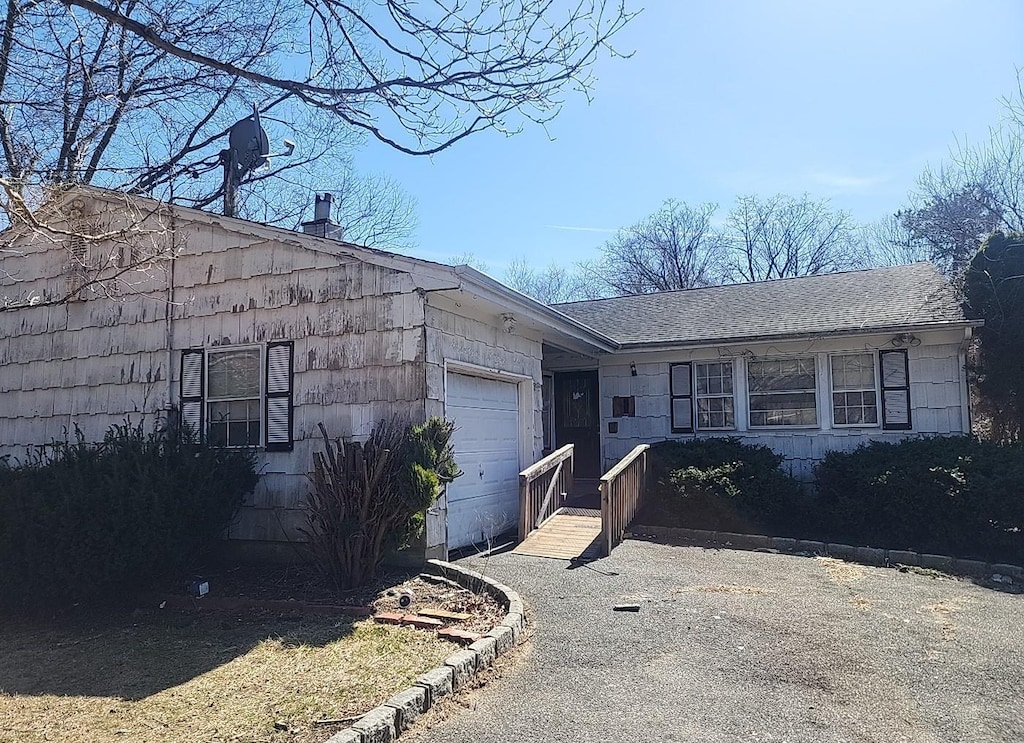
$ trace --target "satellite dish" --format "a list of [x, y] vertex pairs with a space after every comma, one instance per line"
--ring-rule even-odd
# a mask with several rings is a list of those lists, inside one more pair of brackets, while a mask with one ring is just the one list
[[[237, 122], [228, 130], [228, 147], [219, 153], [224, 172], [223, 190], [224, 198], [224, 215], [234, 217], [236, 212], [236, 191], [246, 175], [258, 168], [269, 166], [269, 139], [260, 122], [259, 110], [254, 103], [252, 115]], [[285, 152], [274, 154], [288, 157], [293, 153], [295, 146], [290, 140], [284, 140]]]
[[254, 103], [252, 116], [239, 121], [230, 128], [228, 138], [228, 147], [236, 182], [240, 182], [244, 175], [266, 164], [269, 153], [269, 137], [261, 125], [258, 109]]

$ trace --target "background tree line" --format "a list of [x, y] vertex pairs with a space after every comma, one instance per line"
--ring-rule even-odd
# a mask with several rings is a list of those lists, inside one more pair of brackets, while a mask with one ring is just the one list
[[669, 197], [649, 216], [621, 229], [596, 249], [596, 258], [569, 265], [532, 266], [524, 259], [513, 260], [503, 276], [504, 282], [544, 302], [551, 303], [801, 276], [931, 260], [958, 286], [986, 237], [996, 232], [1013, 233], [1024, 231], [1024, 89], [1003, 100], [1003, 115], [983, 142], [955, 146], [947, 161], [923, 171], [904, 204], [876, 223], [859, 224], [851, 214], [811, 195], [741, 195], [727, 211], [713, 203], [689, 204]]

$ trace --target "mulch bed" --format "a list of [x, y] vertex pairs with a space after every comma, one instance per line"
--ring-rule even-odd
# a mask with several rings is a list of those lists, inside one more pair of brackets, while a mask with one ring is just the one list
[[[143, 607], [185, 611], [225, 611], [252, 610], [264, 612], [303, 615], [312, 614], [363, 617], [381, 613], [414, 613], [425, 608], [468, 614], [471, 618], [452, 624], [468, 632], [485, 633], [501, 622], [504, 615], [504, 609], [490, 596], [480, 596], [450, 582], [429, 576], [405, 572], [383, 574], [371, 585], [340, 594], [334, 593], [323, 578], [311, 565], [289, 565], [285, 566], [240, 566], [210, 570], [178, 584], [165, 584], [157, 590], [141, 593], [138, 600]], [[209, 584], [209, 592], [200, 599], [189, 594], [188, 585], [194, 580], [201, 580]], [[399, 601], [404, 593], [412, 599], [409, 607], [401, 607]]]

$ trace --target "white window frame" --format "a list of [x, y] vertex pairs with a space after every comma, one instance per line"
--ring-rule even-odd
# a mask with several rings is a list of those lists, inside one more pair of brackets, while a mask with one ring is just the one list
[[[829, 354], [827, 369], [829, 384], [829, 392], [828, 405], [831, 424], [833, 428], [880, 428], [882, 415], [881, 404], [880, 375], [878, 367], [878, 353], [874, 351], [868, 351], [852, 352], [838, 352]], [[834, 397], [835, 393], [847, 393], [850, 392], [873, 392], [875, 396], [875, 423], [837, 423], [836, 418], [836, 411]], [[850, 357], [853, 356], [865, 356], [869, 361], [869, 367], [872, 371], [873, 387], [853, 388], [839, 390], [835, 388], [835, 383], [832, 363], [834, 358]]]
[[[732, 359], [709, 359], [700, 361], [693, 361], [691, 367], [691, 373], [693, 388], [693, 407], [694, 429], [700, 431], [735, 431], [738, 427], [736, 392], [737, 387], [736, 378], [736, 365]], [[698, 385], [698, 368], [712, 365], [727, 365], [729, 369], [729, 374], [732, 390], [728, 393], [700, 393]], [[731, 426], [700, 426], [700, 420], [701, 415], [700, 408], [700, 401], [709, 399], [729, 399], [731, 403], [733, 422]]]
[[[204, 368], [204, 384], [205, 396], [203, 401], [206, 432], [207, 438], [214, 421], [211, 412], [211, 406], [219, 403], [245, 401], [254, 401], [258, 404], [260, 429], [259, 440], [256, 444], [211, 444], [220, 448], [251, 448], [255, 447], [264, 448], [267, 436], [265, 403], [266, 395], [265, 385], [266, 367], [266, 355], [265, 344], [245, 344], [243, 345], [218, 346], [205, 349]], [[256, 350], [259, 355], [258, 377], [259, 381], [259, 391], [257, 397], [219, 397], [215, 398], [210, 394], [209, 373], [211, 358], [215, 354]]]
[[[820, 385], [819, 381], [818, 354], [805, 355], [777, 356], [748, 359], [744, 371], [748, 430], [802, 430], [820, 429], [822, 425]], [[755, 412], [752, 405], [753, 397], [768, 395], [804, 394], [808, 392], [814, 393], [814, 410], [816, 422], [812, 424], [767, 424], [759, 425], [753, 423], [752, 417]], [[813, 389], [788, 390], [765, 392], [756, 392], [751, 389], [750, 378], [752, 364], [774, 361], [805, 361], [811, 363], [813, 371], [814, 385]]]

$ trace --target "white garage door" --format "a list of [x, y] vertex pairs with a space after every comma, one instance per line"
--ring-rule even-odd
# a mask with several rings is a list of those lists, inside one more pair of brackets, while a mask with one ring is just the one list
[[519, 428], [518, 389], [515, 383], [460, 374], [449, 373], [447, 379], [446, 417], [454, 421], [456, 428], [453, 438], [457, 462], [464, 474], [448, 486], [448, 548], [453, 549], [488, 540], [515, 527], [518, 519]]

